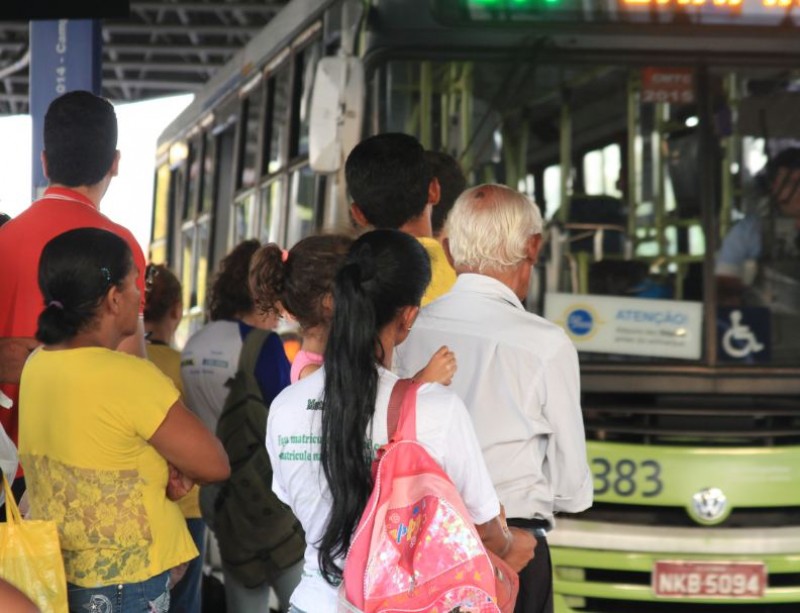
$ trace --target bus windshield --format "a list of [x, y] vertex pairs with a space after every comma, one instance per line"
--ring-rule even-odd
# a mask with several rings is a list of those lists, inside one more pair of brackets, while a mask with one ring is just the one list
[[[494, 181], [511, 185], [529, 194], [539, 204], [547, 223], [546, 241], [527, 307], [562, 325], [576, 345], [585, 363], [648, 363], [800, 366], [800, 328], [796, 249], [797, 220], [773, 210], [767, 162], [793, 146], [792, 139], [800, 135], [800, 123], [788, 109], [799, 101], [798, 81], [784, 69], [725, 67], [707, 69], [686, 65], [573, 64], [537, 62], [535, 50], [523, 49], [508, 60], [388, 60], [374, 69], [370, 113], [381, 130], [415, 133], [427, 147], [455, 153], [472, 182]], [[739, 248], [743, 235], [758, 245]], [[763, 243], [776, 246], [773, 254], [759, 248]]]

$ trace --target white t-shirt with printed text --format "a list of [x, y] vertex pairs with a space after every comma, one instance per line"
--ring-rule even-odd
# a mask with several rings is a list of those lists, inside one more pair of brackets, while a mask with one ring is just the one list
[[[320, 462], [321, 404], [325, 367], [285, 389], [274, 401], [270, 410], [266, 442], [273, 469], [273, 490], [279, 498], [289, 505], [304, 528], [307, 541], [303, 577], [291, 598], [292, 605], [302, 610], [316, 613], [335, 612], [337, 604], [337, 590], [326, 582], [319, 571], [317, 544], [323, 535], [330, 511], [330, 494]], [[498, 515], [500, 507], [469, 416], [463, 403], [453, 392], [438, 384], [426, 384], [419, 389], [417, 397], [417, 439], [449, 476], [460, 493], [473, 522], [477, 524], [485, 523]], [[370, 430], [372, 447], [376, 448], [387, 442], [386, 418], [391, 391], [398, 377], [381, 367], [376, 404], [377, 409]]]

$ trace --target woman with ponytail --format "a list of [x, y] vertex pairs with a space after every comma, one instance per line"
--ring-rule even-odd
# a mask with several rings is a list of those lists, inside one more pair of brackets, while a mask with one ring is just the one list
[[[273, 491], [290, 506], [305, 530], [307, 543], [303, 579], [291, 598], [293, 613], [324, 613], [337, 611], [337, 586], [341, 579], [343, 560], [373, 485], [370, 468], [375, 449], [386, 442], [388, 401], [397, 378], [390, 370], [394, 347], [406, 338], [419, 310], [420, 301], [431, 277], [430, 260], [421, 245], [411, 236], [395, 230], [375, 230], [356, 239], [335, 279], [333, 294], [334, 309], [322, 368], [281, 393], [272, 404], [268, 423], [267, 444], [273, 467]], [[509, 533], [501, 528], [499, 503], [490, 479], [468, 413], [459, 398], [443, 386], [434, 383], [421, 386], [417, 396], [417, 438], [452, 479], [475, 523], [483, 526], [486, 546], [504, 556], [517, 569], [532, 557], [533, 541], [527, 534]]]
[[169, 570], [198, 556], [176, 500], [197, 482], [223, 481], [229, 474], [228, 460], [220, 443], [183, 404], [175, 385], [150, 362], [114, 350], [137, 327], [140, 297], [136, 282], [138, 272], [127, 244], [113, 233], [93, 228], [81, 228], [57, 236], [44, 247], [39, 266], [39, 283], [45, 303], [38, 321], [37, 339], [45, 345], [28, 359], [21, 378], [20, 458], [26, 470], [31, 518], [56, 521], [68, 580], [69, 611], [106, 610], [125, 613], [166, 612], [169, 607]]

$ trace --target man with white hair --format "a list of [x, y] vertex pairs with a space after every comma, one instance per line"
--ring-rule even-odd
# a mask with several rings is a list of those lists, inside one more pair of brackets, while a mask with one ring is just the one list
[[445, 245], [459, 277], [451, 291], [422, 309], [406, 341], [396, 349], [394, 369], [402, 376], [412, 376], [442, 344], [448, 345], [458, 358], [458, 368], [451, 385], [469, 408], [493, 482], [510, 524], [527, 528], [538, 538], [534, 558], [520, 574], [520, 593], [514, 613], [537, 613], [553, 611], [551, 562], [545, 532], [553, 527], [555, 512], [580, 512], [592, 504], [592, 479], [587, 462], [580, 398], [579, 370], [576, 350], [561, 328], [524, 309], [523, 303], [542, 242], [542, 218], [537, 206], [527, 197], [504, 186], [488, 184], [468, 189], [459, 197], [446, 222], [447, 240]]

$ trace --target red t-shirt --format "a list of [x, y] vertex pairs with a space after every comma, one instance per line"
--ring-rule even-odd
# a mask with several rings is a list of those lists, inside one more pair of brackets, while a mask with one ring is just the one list
[[[38, 283], [38, 270], [39, 260], [44, 247], [52, 238], [71, 229], [90, 227], [104, 229], [115, 233], [127, 242], [133, 254], [134, 262], [140, 272], [137, 281], [141, 294], [143, 311], [145, 297], [144, 288], [145, 260], [143, 252], [130, 231], [105, 217], [88, 198], [68, 188], [51, 187], [46, 190], [42, 199], [36, 201], [23, 213], [0, 227], [0, 337], [35, 337], [38, 317], [44, 306]], [[0, 389], [15, 402], [11, 410], [0, 408], [0, 421], [12, 440], [17, 441], [18, 426], [17, 407], [18, 385], [2, 384]]]

